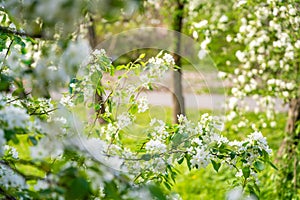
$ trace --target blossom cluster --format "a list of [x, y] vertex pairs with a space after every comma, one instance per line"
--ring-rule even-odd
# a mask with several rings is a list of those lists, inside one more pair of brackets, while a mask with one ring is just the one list
[[[104, 50], [96, 50], [89, 55], [90, 47], [88, 41], [79, 35], [82, 30], [77, 29], [78, 23], [87, 19], [81, 15], [89, 9], [83, 9], [89, 1], [74, 1], [69, 6], [69, 1], [61, 0], [37, 2], [12, 0], [1, 2], [1, 8], [9, 10], [9, 14], [14, 16], [17, 24], [25, 25], [19, 30], [10, 19], [1, 19], [8, 25], [6, 30], [14, 32], [20, 31], [19, 35], [6, 37], [5, 44], [1, 56], [6, 58], [1, 67], [1, 85], [7, 86], [1, 89], [7, 99], [0, 98], [0, 154], [1, 158], [0, 167], [1, 190], [7, 195], [17, 195], [21, 198], [32, 194], [43, 199], [79, 198], [86, 199], [96, 196], [123, 199], [137, 199], [142, 194], [155, 196], [152, 183], [162, 182], [169, 185], [174, 177], [176, 163], [182, 163], [185, 158], [190, 168], [200, 168], [212, 163], [216, 171], [224, 164], [249, 173], [243, 173], [243, 180], [250, 180], [261, 168], [256, 169], [258, 161], [268, 158], [271, 152], [265, 140], [260, 133], [255, 132], [244, 141], [232, 143], [219, 133], [225, 128], [220, 118], [204, 115], [198, 123], [194, 123], [183, 116], [178, 116], [180, 124], [168, 124], [158, 119], [153, 119], [145, 130], [149, 135], [142, 140], [134, 141], [137, 149], [129, 148], [124, 140], [125, 134], [133, 128], [137, 115], [149, 109], [147, 98], [138, 96], [144, 89], [152, 89], [154, 85], [175, 63], [171, 54], [163, 53], [142, 63], [143, 56], [126, 65], [114, 66]], [[222, 31], [229, 19], [226, 15], [220, 15], [217, 27]], [[204, 51], [211, 41], [210, 36], [214, 32], [206, 31], [205, 39], [201, 46]], [[24, 165], [39, 172], [34, 177], [20, 166]], [[115, 73], [119, 78], [115, 81], [103, 81], [102, 76], [114, 76]], [[207, 26], [206, 21], [195, 24], [195, 31]], [[23, 152], [17, 150], [22, 144], [26, 147]], [[100, 118], [107, 124], [97, 125]], [[82, 108], [87, 108], [86, 117], [80, 113], [86, 111]], [[293, 57], [289, 50], [286, 57]], [[241, 76], [239, 82], [245, 82]], [[66, 13], [64, 7], [69, 7]], [[197, 38], [197, 31], [193, 34]], [[40, 37], [36, 41], [33, 37]], [[237, 55], [243, 55], [242, 51]], [[41, 27], [45, 28], [40, 32]]]
[[[267, 144], [266, 139], [260, 132], [254, 132], [248, 136], [244, 141], [231, 141], [220, 134], [220, 123], [215, 122], [216, 118], [204, 113], [197, 125], [183, 116], [178, 116], [180, 123], [173, 128], [163, 123], [159, 120], [153, 119], [149, 133], [149, 138], [144, 147], [145, 151], [141, 156], [132, 154], [128, 148], [123, 155], [124, 163], [128, 170], [137, 176], [139, 182], [145, 181], [146, 177], [150, 176], [159, 180], [160, 175], [168, 172], [168, 167], [173, 167], [173, 161], [177, 161], [181, 163], [181, 159], [186, 159], [190, 168], [204, 168], [214, 162], [214, 167], [217, 171], [221, 165], [226, 165], [230, 166], [236, 170], [236, 178], [244, 178], [253, 181], [258, 185], [257, 173], [262, 170], [263, 166], [261, 160], [266, 156], [271, 155], [272, 151]], [[243, 168], [249, 170], [249, 176], [241, 173]]]
[[144, 83], [143, 86], [149, 89], [151, 84], [152, 83], [159, 79], [161, 79], [164, 74], [170, 69], [170, 66], [173, 66], [175, 63], [173, 57], [169, 54], [165, 53], [162, 58], [160, 57], [150, 58], [148, 62], [148, 68], [147, 66], [148, 71], [140, 76], [140, 81]]
[[[142, 140], [136, 141], [136, 146], [139, 150], [130, 148], [123, 140], [124, 133], [134, 127], [134, 123], [138, 114], [149, 109], [146, 97], [137, 95], [145, 88], [144, 82], [138, 83], [130, 83], [130, 87], [124, 87], [123, 81], [128, 79], [131, 70], [139, 70], [151, 81], [158, 80], [175, 63], [168, 53], [151, 59], [144, 65], [136, 62], [124, 71], [119, 67], [121, 75], [115, 84], [108, 85], [99, 88], [99, 73], [114, 75], [113, 70], [119, 69], [111, 65], [111, 61], [106, 56], [104, 51], [95, 51], [86, 69], [91, 69], [83, 77], [77, 76], [75, 82], [70, 84], [72, 91], [66, 94], [55, 103], [49, 100], [41, 98], [37, 100], [28, 95], [26, 99], [13, 99], [11, 105], [0, 107], [1, 121], [6, 129], [0, 132], [0, 143], [4, 145], [7, 143], [3, 133], [9, 129], [17, 130], [21, 128], [27, 132], [40, 133], [28, 136], [28, 140], [31, 145], [29, 152], [34, 161], [34, 167], [39, 167], [41, 162], [48, 159], [58, 161], [59, 172], [48, 171], [47, 165], [40, 169], [45, 170], [45, 176], [33, 186], [36, 191], [42, 191], [55, 185], [60, 185], [66, 174], [74, 172], [74, 176], [81, 180], [81, 173], [85, 174], [94, 183], [90, 185], [95, 191], [112, 181], [122, 180], [125, 176], [132, 180], [135, 187], [143, 187], [152, 182], [164, 182], [171, 185], [171, 178], [175, 172], [175, 163], [181, 163], [185, 158], [190, 168], [203, 168], [212, 163], [216, 171], [224, 164], [233, 167], [238, 170], [248, 168], [252, 177], [244, 175], [244, 179], [256, 179], [256, 173], [260, 171], [254, 167], [258, 160], [268, 157], [271, 152], [264, 137], [260, 133], [255, 132], [243, 141], [237, 142], [231, 142], [219, 133], [224, 129], [222, 118], [210, 116], [206, 114], [202, 115], [200, 121], [196, 123], [190, 121], [187, 117], [182, 115], [178, 116], [179, 124], [168, 124], [158, 119], [152, 119], [146, 131], [149, 135]], [[17, 189], [30, 188], [33, 184], [24, 180], [22, 174], [15, 173], [9, 164], [2, 163], [3, 182], [7, 182], [6, 186]], [[70, 112], [78, 107], [82, 108], [82, 104], [97, 110], [89, 119], [84, 119], [81, 124], [76, 117], [76, 113]], [[91, 102], [90, 97], [83, 94], [94, 95], [96, 90], [109, 91], [108, 95], [104, 95], [105, 113], [97, 112], [102, 105], [97, 102]], [[11, 146], [3, 146], [1, 150], [3, 156], [7, 156], [11, 159], [22, 161], [22, 156]], [[107, 124], [99, 126], [94, 122], [100, 117], [107, 120]], [[30, 112], [20, 108], [24, 103], [31, 106]], [[123, 194], [132, 195], [137, 191], [133, 188]], [[125, 104], [125, 109], [116, 109], [121, 103]], [[84, 165], [84, 171], [75, 167], [79, 165]], [[34, 126], [29, 124], [37, 125], [37, 129], [27, 129]], [[55, 106], [59, 109], [54, 112], [50, 112]], [[118, 98], [124, 96], [125, 103]], [[55, 197], [59, 194], [52, 192]], [[82, 172], [75, 173], [75, 169]], [[65, 162], [69, 157], [71, 161]], [[149, 81], [147, 86], [153, 83]], [[4, 174], [10, 174], [9, 178]], [[64, 109], [61, 104], [66, 105]], [[34, 117], [35, 115], [44, 117]]]
[[[276, 109], [288, 102], [299, 95], [299, 79], [295, 72], [299, 65], [294, 61], [299, 55], [299, 27], [300, 23], [299, 10], [299, 2], [295, 1], [289, 1], [284, 4], [280, 1], [262, 1], [258, 0], [252, 1], [230, 1], [226, 6], [221, 3], [213, 2], [203, 1], [201, 5], [206, 8], [201, 10], [201, 17], [197, 10], [190, 10], [191, 14], [190, 17], [193, 22], [190, 25], [194, 38], [202, 42], [201, 48], [205, 47], [206, 51], [216, 48], [221, 49], [220, 53], [224, 56], [224, 61], [220, 62], [221, 69], [233, 68], [232, 72], [219, 72], [220, 78], [230, 81], [231, 90], [229, 92], [230, 97], [227, 102], [228, 114], [228, 121], [240, 116], [239, 124], [231, 127], [236, 130], [249, 124], [255, 131], [259, 127], [264, 127], [269, 126], [274, 127], [275, 123]], [[254, 108], [254, 112], [262, 111], [266, 115], [261, 115], [257, 122], [251, 122], [242, 114], [246, 112], [254, 105], [251, 105], [245, 100], [248, 96], [254, 100], [256, 104]], [[223, 39], [226, 47], [219, 48], [218, 44]], [[228, 9], [236, 14], [235, 15], [229, 14]], [[200, 58], [203, 54], [203, 49], [199, 53]]]

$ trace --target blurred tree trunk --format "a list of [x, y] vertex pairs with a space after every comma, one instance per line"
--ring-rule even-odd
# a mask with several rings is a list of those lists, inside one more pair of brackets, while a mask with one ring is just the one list
[[173, 18], [173, 22], [172, 27], [177, 33], [175, 33], [175, 53], [173, 53], [174, 61], [175, 61], [175, 65], [179, 67], [178, 69], [173, 70], [173, 119], [174, 123], [178, 123], [178, 120], [177, 115], [181, 114], [185, 115], [185, 110], [183, 93], [182, 82], [181, 60], [180, 54], [181, 50], [181, 34], [183, 26], [184, 3], [180, 2], [180, 0], [177, 0], [175, 11]]
[[297, 131], [296, 130], [297, 122], [300, 121], [300, 97], [294, 99], [292, 99], [289, 104], [288, 116], [286, 125], [285, 132], [287, 133], [287, 137], [282, 142], [278, 152], [278, 156], [281, 157], [285, 151], [286, 152], [287, 152], [286, 149], [289, 148], [290, 145], [288, 145], [289, 141], [294, 141], [292, 142], [296, 145], [298, 145], [300, 138], [300, 134], [295, 132]]
[[297, 129], [298, 124], [296, 124], [300, 122], [300, 97], [292, 99], [289, 104], [288, 117], [285, 130], [286, 134], [287, 134], [282, 143], [278, 151], [277, 157], [280, 162], [281, 168], [285, 176], [285, 180], [280, 180], [286, 183], [290, 182], [290, 189], [296, 194], [299, 187], [299, 169], [300, 159], [299, 148], [300, 133]]
[[[97, 38], [95, 28], [95, 22], [91, 15], [90, 18], [90, 24], [88, 26], [88, 37], [90, 45], [93, 51], [96, 48], [97, 44]], [[105, 108], [102, 94], [98, 94], [96, 90], [95, 92], [95, 102], [99, 103], [100, 107], [100, 110], [96, 110], [96, 111], [98, 114], [97, 115], [105, 113]], [[98, 118], [98, 122], [102, 124], [105, 123], [105, 120], [100, 117]], [[100, 80], [98, 84], [101, 84], [101, 82]]]
[[296, 134], [295, 133], [296, 129], [296, 124], [300, 119], [300, 97], [297, 98], [293, 99], [292, 99], [289, 105], [288, 118], [286, 126], [286, 132], [290, 135], [291, 135], [295, 134], [296, 135], [293, 135], [297, 137], [294, 139], [299, 139], [299, 134]]

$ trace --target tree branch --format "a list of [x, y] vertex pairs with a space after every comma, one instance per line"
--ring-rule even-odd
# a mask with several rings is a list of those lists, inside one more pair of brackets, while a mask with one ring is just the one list
[[28, 115], [40, 115], [47, 114], [56, 110], [58, 110], [58, 108], [56, 108], [46, 111], [38, 113], [36, 113], [37, 108], [36, 110], [35, 110], [31, 113]]
[[6, 193], [6, 191], [4, 191], [0, 186], [0, 194], [4, 195], [5, 199], [10, 200], [15, 200], [17, 199], [12, 196]]
[[48, 40], [52, 38], [48, 38], [44, 36], [40, 33], [36, 34], [30, 34], [28, 33], [15, 30], [13, 30], [7, 27], [0, 26], [0, 32], [3, 33], [7, 34], [20, 36], [23, 37], [27, 37], [39, 39], [48, 39]]

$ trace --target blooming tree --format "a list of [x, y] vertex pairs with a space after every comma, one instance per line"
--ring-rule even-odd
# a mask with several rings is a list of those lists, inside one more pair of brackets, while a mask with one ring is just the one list
[[[299, 163], [299, 157], [296, 152], [299, 141], [299, 132], [297, 123], [300, 118], [299, 113], [299, 51], [300, 44], [299, 29], [300, 17], [298, 1], [276, 1], [270, 0], [266, 1], [252, 0], [254, 1], [239, 0], [226, 3], [205, 1], [194, 4], [191, 10], [193, 19], [200, 21], [191, 24], [193, 34], [195, 38], [206, 38], [202, 44], [204, 52], [222, 52], [223, 58], [218, 60], [219, 66], [234, 66], [233, 70], [226, 73], [220, 73], [221, 77], [226, 78], [232, 82], [231, 97], [228, 102], [229, 113], [228, 121], [239, 117], [240, 121], [236, 126], [231, 127], [238, 131], [243, 127], [248, 126], [255, 130], [276, 126], [276, 117], [281, 99], [282, 104], [289, 103], [289, 109], [287, 123], [285, 132], [289, 134], [283, 142], [279, 151], [279, 157], [285, 157], [283, 169], [287, 169], [285, 176], [287, 177], [289, 173], [293, 174], [292, 182], [288, 177], [286, 184], [288, 188], [280, 186], [282, 193], [288, 194], [290, 189], [294, 190], [296, 194], [299, 186], [299, 180], [297, 180], [297, 171], [296, 163]], [[246, 113], [250, 107], [244, 99], [250, 96], [255, 100], [256, 104], [255, 112], [258, 114], [257, 122], [249, 121]], [[201, 16], [197, 14], [200, 8], [205, 13]], [[282, 198], [291, 198], [291, 196], [282, 196]]]
[[[223, 125], [220, 118], [203, 114], [199, 122], [192, 122], [183, 115], [178, 116], [178, 124], [170, 124], [158, 119], [152, 119], [146, 130], [147, 136], [134, 142], [138, 145], [132, 148], [123, 139], [126, 135], [126, 131], [133, 131], [133, 127], [139, 113], [147, 111], [149, 107], [146, 97], [141, 96], [143, 90], [149, 90], [154, 87], [153, 83], [161, 78], [165, 72], [174, 66], [173, 56], [162, 52], [153, 58], [145, 61], [143, 53], [137, 60], [126, 65], [114, 66], [103, 49], [91, 51], [89, 43], [85, 37], [87, 29], [86, 20], [90, 6], [98, 5], [96, 0], [92, 5], [85, 1], [45, 1], [41, 2], [29, 1], [1, 1], [1, 61], [0, 130], [0, 196], [9, 199], [78, 199], [95, 198], [118, 199], [173, 199], [177, 196], [165, 191], [158, 185], [163, 185], [170, 190], [177, 173], [175, 165], [185, 162], [189, 168], [205, 168], [210, 163], [217, 172], [223, 164], [236, 171], [234, 185], [241, 185], [247, 193], [258, 194], [257, 174], [264, 169], [265, 164], [270, 164], [269, 157], [271, 150], [261, 132], [255, 131], [242, 141], [230, 141], [222, 135]], [[113, 76], [118, 73], [117, 81], [102, 81], [103, 76]], [[105, 94], [102, 102], [94, 101], [94, 93]], [[99, 118], [105, 119], [106, 125], [96, 123]], [[129, 80], [131, 76], [136, 80], [132, 84]], [[99, 111], [105, 106], [105, 112]], [[125, 87], [124, 82], [130, 82]]]

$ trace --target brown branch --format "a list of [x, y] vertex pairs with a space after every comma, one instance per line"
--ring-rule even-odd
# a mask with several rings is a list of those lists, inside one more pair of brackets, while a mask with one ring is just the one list
[[40, 115], [47, 114], [56, 110], [58, 110], [58, 108], [55, 108], [53, 109], [39, 113], [36, 113], [37, 108], [34, 112], [33, 112], [28, 115]]
[[[23, 99], [25, 97], [18, 97], [18, 98], [11, 100], [7, 102], [8, 104], [13, 102], [19, 100]], [[25, 95], [26, 96], [32, 93], [30, 92], [26, 93], [24, 93]]]
[[52, 38], [48, 38], [44, 36], [40, 33], [36, 34], [30, 34], [28, 33], [15, 30], [13, 30], [7, 27], [0, 26], [0, 32], [7, 34], [20, 36], [21, 37], [27, 37], [39, 39], [50, 39]]
[[14, 39], [12, 39], [9, 45], [4, 59], [6, 59], [10, 50], [11, 47], [14, 41]]
[[[6, 60], [10, 50], [14, 41], [14, 39], [12, 39], [8, 47], [7, 51], [3, 60], [3, 62], [4, 64], [4, 60]], [[0, 71], [1, 73], [3, 71], [3, 63], [2, 65]]]
[[6, 193], [6, 191], [4, 191], [0, 186], [0, 194], [4, 195], [5, 199], [10, 200], [15, 200], [17, 199], [12, 196]]

